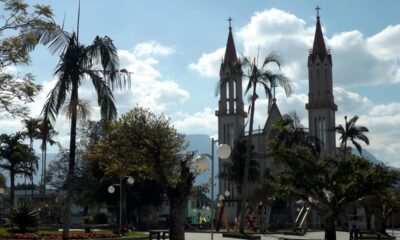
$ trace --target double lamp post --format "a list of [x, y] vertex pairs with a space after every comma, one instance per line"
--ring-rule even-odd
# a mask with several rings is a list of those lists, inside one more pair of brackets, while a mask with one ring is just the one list
[[[208, 157], [211, 161], [211, 220], [211, 240], [213, 240], [214, 226], [214, 211], [215, 207], [214, 200], [214, 147], [218, 140], [213, 138], [211, 140], [211, 154], [202, 154], [198, 157], [196, 159], [196, 168], [201, 171], [204, 170], [202, 171], [209, 169], [208, 164]], [[231, 149], [229, 145], [225, 144], [220, 144], [217, 149], [218, 158], [222, 159], [226, 159], [230, 157], [231, 153]]]
[[111, 194], [112, 194], [116, 191], [115, 187], [119, 187], [120, 189], [119, 215], [119, 231], [121, 234], [123, 230], [122, 221], [123, 207], [122, 203], [123, 199], [123, 180], [127, 179], [126, 181], [129, 185], [133, 185], [135, 181], [135, 179], [131, 176], [125, 176], [120, 178], [119, 184], [114, 184], [109, 186], [108, 188], [108, 192]]

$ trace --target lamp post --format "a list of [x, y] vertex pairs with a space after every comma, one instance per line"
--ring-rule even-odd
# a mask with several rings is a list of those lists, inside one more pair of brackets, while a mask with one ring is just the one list
[[[213, 215], [214, 217], [214, 207], [215, 209], [214, 202], [214, 146], [217, 141], [218, 143], [218, 140], [213, 138], [211, 140], [211, 155], [209, 154], [202, 154], [198, 157], [197, 157], [196, 161], [198, 168], [202, 169], [203, 170], [208, 169], [208, 162], [207, 158], [211, 158], [211, 217], [210, 222], [211, 220], [211, 240], [213, 240], [214, 226]], [[229, 145], [225, 144], [220, 144], [217, 149], [217, 153], [219, 158], [223, 159], [227, 159], [231, 154], [231, 149]]]
[[119, 182], [121, 183], [117, 184], [114, 184], [109, 186], [108, 188], [108, 192], [111, 194], [113, 194], [115, 191], [115, 187], [113, 186], [118, 186], [120, 189], [120, 204], [119, 225], [119, 232], [122, 233], [122, 198], [123, 200], [122, 194], [123, 190], [122, 183], [123, 179], [127, 178], [127, 182], [129, 185], [133, 185], [135, 180], [134, 179], [133, 177], [129, 176], [123, 176], [125, 177], [121, 177]]

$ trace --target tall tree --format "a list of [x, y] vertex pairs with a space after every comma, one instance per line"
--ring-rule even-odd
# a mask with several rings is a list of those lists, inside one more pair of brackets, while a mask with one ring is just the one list
[[[246, 153], [247, 144], [245, 140], [237, 140], [232, 150], [232, 156], [229, 161], [224, 162], [223, 167], [219, 176], [221, 178], [229, 181], [235, 184], [236, 190], [240, 195], [242, 189], [243, 183], [243, 179], [242, 177], [244, 173]], [[249, 182], [252, 183], [256, 182], [259, 178], [260, 174], [259, 165], [256, 160], [252, 159], [250, 162], [249, 171]], [[237, 209], [236, 217], [240, 215], [240, 209]], [[254, 146], [251, 146], [253, 153], [254, 151]], [[242, 199], [242, 196], [239, 197]]]
[[369, 145], [369, 140], [365, 133], [369, 132], [368, 128], [361, 126], [356, 125], [359, 118], [360, 117], [356, 116], [352, 117], [348, 122], [347, 120], [347, 116], [344, 117], [345, 121], [345, 125], [344, 126], [340, 124], [336, 128], [335, 126], [335, 131], [339, 133], [340, 135], [341, 144], [340, 147], [342, 148], [343, 154], [346, 158], [347, 152], [347, 141], [350, 140], [357, 149], [360, 154], [362, 154], [362, 148], [360, 144], [357, 140], [360, 140], [368, 145]]
[[[52, 31], [36, 31], [36, 34], [42, 43], [48, 46], [53, 53], [61, 53], [59, 62], [55, 70], [55, 74], [57, 78], [56, 84], [49, 94], [42, 111], [44, 121], [50, 120], [55, 121], [63, 105], [67, 103], [69, 115], [71, 122], [69, 154], [69, 162], [67, 178], [67, 189], [66, 202], [64, 208], [64, 216], [63, 239], [68, 239], [69, 233], [71, 200], [73, 192], [73, 186], [75, 163], [76, 140], [77, 128], [77, 117], [80, 106], [78, 90], [85, 80], [91, 80], [93, 84], [97, 94], [102, 120], [107, 121], [116, 118], [117, 112], [111, 88], [122, 88], [128, 85], [128, 81], [129, 75], [126, 70], [119, 70], [119, 59], [117, 54], [117, 50], [112, 41], [108, 36], [102, 37], [97, 36], [91, 44], [87, 46], [82, 45], [79, 41], [78, 34], [74, 32], [70, 33], [58, 28]], [[69, 101], [66, 100], [69, 95]]]
[[41, 171], [40, 192], [41, 198], [42, 200], [45, 196], [46, 192], [46, 179], [47, 157], [47, 144], [53, 145], [58, 143], [53, 138], [59, 134], [54, 130], [53, 126], [49, 120], [43, 120], [40, 122], [39, 129], [39, 138], [41, 142], [40, 148], [42, 153], [41, 152], [42, 167]]
[[9, 71], [9, 67], [17, 65], [25, 65], [30, 63], [30, 58], [29, 53], [37, 43], [37, 39], [33, 35], [29, 34], [29, 29], [51, 29], [53, 25], [51, 22], [52, 16], [52, 12], [49, 6], [41, 5], [37, 4], [32, 7], [22, 0], [1, 0], [0, 5], [3, 10], [0, 19], [1, 23], [0, 28], [0, 35], [5, 37], [0, 40], [0, 109], [14, 116], [25, 116], [28, 110], [26, 103], [32, 102], [34, 98], [40, 90], [41, 86], [34, 83], [34, 77], [31, 73], [25, 74], [15, 74]]
[[14, 196], [15, 176], [19, 174], [25, 175], [29, 176], [30, 172], [26, 165], [30, 164], [29, 161], [37, 161], [37, 158], [31, 155], [29, 146], [23, 143], [23, 137], [21, 133], [17, 132], [16, 134], [12, 135], [2, 134], [0, 137], [0, 152], [1, 162], [0, 167], [5, 170], [9, 171], [10, 177], [10, 201], [9, 201], [11, 208], [14, 204]]
[[[287, 96], [290, 96], [291, 92], [291, 87], [289, 79], [284, 75], [280, 73], [273, 73], [268, 67], [272, 64], [276, 64], [280, 70], [281, 60], [276, 54], [270, 54], [265, 59], [261, 67], [258, 66], [256, 60], [252, 61], [244, 57], [243, 66], [245, 70], [247, 69], [248, 74], [246, 75], [248, 79], [248, 84], [245, 93], [252, 91], [250, 97], [251, 101], [250, 105], [250, 109], [249, 130], [247, 140], [247, 148], [243, 180], [242, 196], [247, 197], [247, 190], [249, 171], [249, 167], [252, 153], [251, 148], [255, 107], [255, 102], [258, 97], [257, 92], [257, 86], [259, 85], [263, 88], [264, 92], [268, 98], [269, 103], [268, 106], [268, 113], [273, 98], [275, 98], [275, 87], [279, 85], [284, 89]], [[244, 233], [244, 221], [245, 201], [242, 200], [241, 204], [240, 225], [240, 232]]]
[[[24, 124], [24, 129], [22, 133], [24, 137], [29, 139], [30, 153], [33, 156], [35, 153], [33, 148], [33, 144], [34, 140], [39, 138], [39, 131], [40, 119], [29, 117], [22, 120], [23, 126]], [[34, 166], [32, 161], [31, 165], [26, 167], [29, 167], [32, 172], [30, 178], [32, 187], [31, 192], [31, 198], [33, 198], [33, 191], [34, 193], [33, 184], [33, 177], [36, 172], [35, 170], [37, 170], [38, 166]]]

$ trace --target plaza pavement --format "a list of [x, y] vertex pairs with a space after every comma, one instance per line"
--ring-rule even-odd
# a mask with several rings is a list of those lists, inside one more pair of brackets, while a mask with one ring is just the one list
[[[262, 235], [261, 239], [264, 240], [273, 240], [298, 239], [319, 240], [323, 240], [324, 238], [324, 232], [322, 231], [319, 231], [315, 232], [309, 232], [304, 236], [297, 236], [278, 234], [270, 234]], [[209, 233], [194, 233], [189, 232], [185, 233], [185, 240], [210, 240], [211, 238], [211, 234]], [[349, 240], [349, 234], [350, 233], [346, 232], [337, 231], [336, 236], [337, 240]], [[228, 238], [224, 237], [223, 238], [221, 233], [215, 233], [214, 236], [214, 240], [238, 240], [234, 238]], [[400, 231], [394, 231], [394, 235], [396, 236], [396, 239], [400, 239]], [[390, 235], [393, 232], [390, 230], [387, 231]]]

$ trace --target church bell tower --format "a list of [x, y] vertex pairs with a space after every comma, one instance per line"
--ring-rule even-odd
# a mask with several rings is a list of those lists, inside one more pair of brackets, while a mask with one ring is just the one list
[[325, 44], [321, 27], [319, 13], [320, 8], [317, 5], [317, 20], [313, 47], [310, 51], [308, 58], [308, 69], [309, 87], [308, 102], [306, 105], [309, 115], [309, 131], [311, 135], [319, 138], [321, 142], [321, 156], [329, 156], [334, 157], [336, 154], [336, 144], [335, 131], [332, 130], [335, 126], [335, 113], [337, 110], [337, 106], [334, 102], [332, 76], [332, 58], [329, 49], [327, 51]]
[[225, 56], [221, 63], [220, 72], [219, 95], [220, 95], [218, 112], [216, 110], [216, 115], [218, 118], [218, 135], [220, 144], [227, 144], [232, 147], [235, 140], [244, 133], [244, 121], [247, 115], [244, 111], [243, 95], [242, 90], [242, 78], [241, 67], [237, 55], [232, 33], [231, 20], [229, 17], [229, 31], [225, 54]]
[[[227, 144], [232, 148], [236, 139], [237, 139], [244, 134], [245, 118], [248, 116], [244, 110], [242, 87], [242, 75], [240, 61], [238, 60], [233, 37], [231, 23], [232, 18], [229, 18], [229, 30], [225, 53], [225, 55], [222, 61], [220, 68], [219, 95], [220, 96], [218, 109], [215, 113], [218, 118], [218, 134], [219, 144]], [[232, 198], [235, 193], [233, 183], [221, 178], [219, 182], [219, 193], [223, 194], [226, 190], [230, 191]], [[223, 165], [224, 161], [228, 161], [228, 159], [219, 159], [219, 171], [223, 171]]]

